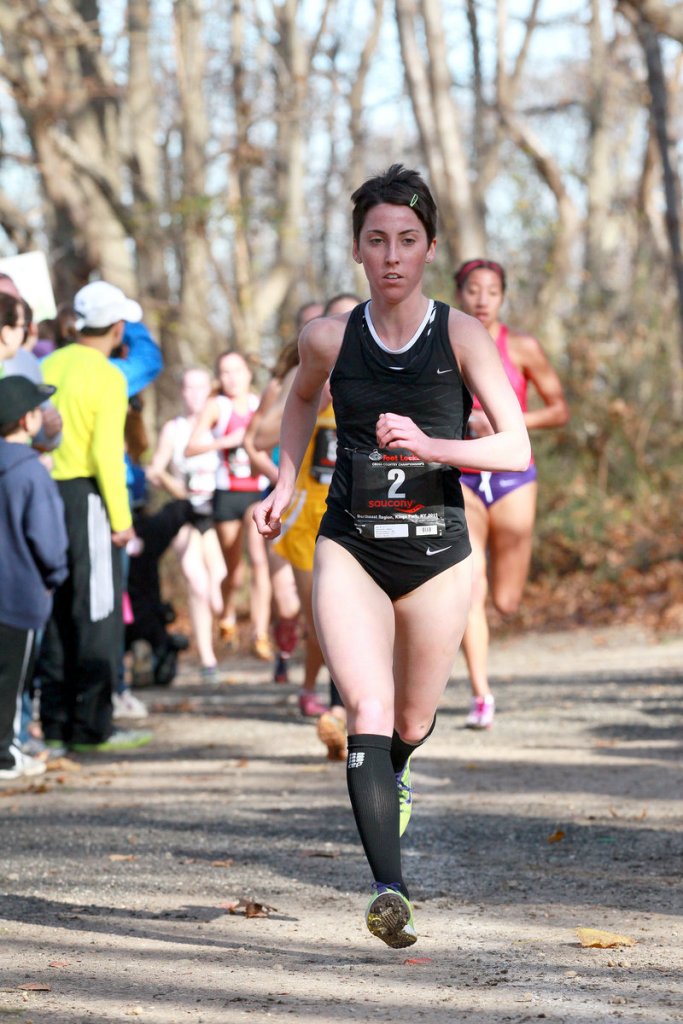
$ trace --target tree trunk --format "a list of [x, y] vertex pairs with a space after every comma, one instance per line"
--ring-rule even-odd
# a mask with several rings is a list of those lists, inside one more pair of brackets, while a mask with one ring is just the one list
[[180, 279], [179, 313], [175, 327], [171, 358], [182, 366], [198, 362], [211, 365], [215, 356], [214, 338], [208, 314], [210, 261], [207, 234], [208, 198], [206, 194], [206, 156], [208, 133], [203, 86], [205, 76], [206, 56], [202, 33], [201, 0], [174, 0], [174, 15], [176, 38], [176, 63], [179, 98], [179, 114], [182, 143], [182, 182], [178, 205], [180, 225]]
[[683, 252], [680, 215], [682, 192], [677, 166], [676, 140], [670, 128], [668, 106], [668, 96], [659, 40], [651, 24], [641, 15], [635, 14], [631, 9], [632, 5], [628, 4], [624, 12], [635, 29], [645, 55], [649, 90], [651, 101], [650, 107], [661, 160], [666, 212], [666, 225], [672, 270], [677, 296], [678, 318], [678, 345], [671, 348], [672, 366], [672, 409], [677, 420], [683, 419]]
[[630, 18], [629, 13], [637, 16], [652, 27], [655, 31], [672, 37], [683, 44], [683, 5], [679, 2], [671, 3], [666, 0], [617, 0], [617, 9]]
[[619, 243], [611, 228], [611, 212], [614, 176], [610, 165], [613, 158], [613, 146], [609, 128], [613, 121], [611, 66], [601, 20], [601, 0], [591, 0], [589, 86], [588, 108], [589, 128], [589, 141], [586, 177], [587, 199], [586, 242], [584, 269], [583, 297], [592, 308], [602, 303], [611, 275], [615, 246]]
[[[452, 265], [456, 265], [464, 259], [484, 253], [486, 249], [485, 226], [474, 198], [459, 112], [451, 95], [452, 84], [446, 58], [445, 35], [439, 0], [420, 0], [418, 12], [415, 0], [396, 0], [396, 14], [408, 89], [432, 186], [442, 222], [442, 230]], [[419, 46], [416, 22], [419, 15], [425, 35], [426, 52]]]
[[511, 139], [519, 148], [529, 156], [538, 174], [552, 192], [557, 206], [557, 222], [549, 264], [549, 272], [538, 294], [535, 305], [536, 313], [535, 329], [540, 333], [551, 351], [557, 357], [564, 348], [564, 336], [563, 317], [573, 300], [573, 291], [571, 283], [575, 266], [575, 246], [580, 223], [578, 211], [568, 191], [557, 163], [524, 121], [502, 109], [501, 114]]
[[146, 320], [156, 337], [163, 337], [170, 298], [167, 275], [163, 257], [167, 242], [160, 221], [163, 199], [159, 136], [160, 132], [158, 92], [153, 73], [150, 49], [151, 6], [148, 0], [128, 0], [129, 73], [124, 123], [126, 128], [128, 157], [131, 174], [138, 279], [140, 291], [146, 298]]

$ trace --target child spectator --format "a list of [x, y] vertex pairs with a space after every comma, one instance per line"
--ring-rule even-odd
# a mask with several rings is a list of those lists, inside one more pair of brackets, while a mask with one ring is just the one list
[[39, 775], [45, 771], [45, 763], [22, 752], [16, 742], [19, 700], [26, 680], [30, 679], [34, 660], [36, 632], [43, 628], [49, 616], [52, 602], [50, 591], [67, 578], [66, 537], [63, 505], [56, 485], [40, 462], [37, 453], [27, 446], [40, 429], [42, 418], [40, 406], [56, 389], [16, 375], [0, 380], [0, 520], [3, 524], [3, 540], [0, 546], [0, 779], [14, 779]]

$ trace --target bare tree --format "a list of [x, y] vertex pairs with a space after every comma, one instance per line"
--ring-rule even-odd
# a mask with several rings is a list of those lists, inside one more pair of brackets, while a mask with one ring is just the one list
[[650, 96], [650, 109], [661, 162], [666, 211], [666, 224], [673, 275], [677, 292], [679, 321], [679, 345], [673, 365], [672, 392], [674, 410], [679, 420], [683, 415], [683, 246], [681, 236], [681, 219], [680, 215], [682, 194], [676, 149], [676, 141], [671, 130], [668, 108], [668, 95], [659, 39], [649, 20], [637, 9], [640, 5], [620, 3], [619, 8], [633, 25], [644, 52]]
[[[455, 265], [463, 259], [485, 251], [485, 228], [481, 211], [474, 199], [461, 114], [452, 96], [452, 81], [447, 59], [445, 30], [439, 0], [396, 0], [395, 7], [407, 84], [426, 162], [441, 214], [445, 239], [451, 263]], [[420, 32], [425, 40], [420, 44]]]
[[611, 232], [614, 175], [611, 166], [613, 146], [610, 130], [614, 114], [614, 67], [609, 58], [608, 46], [602, 23], [602, 5], [600, 0], [590, 0], [590, 22], [589, 26], [590, 54], [588, 73], [589, 88], [587, 106], [589, 132], [586, 174], [587, 208], [585, 239], [584, 282], [583, 295], [593, 306], [603, 298], [609, 278], [616, 240]]
[[97, 28], [99, 10], [95, 0], [79, 0], [73, 6], [53, 0], [46, 2], [10, 0], [0, 8], [0, 33], [4, 50], [3, 75], [9, 82], [28, 135], [47, 198], [46, 216], [52, 221], [54, 269], [58, 294], [71, 295], [97, 267], [105, 277], [132, 292], [136, 291], [132, 255], [126, 240], [132, 226], [128, 208], [121, 201], [121, 129], [119, 113], [119, 90], [110, 64], [103, 54]]
[[529, 157], [539, 177], [552, 193], [556, 203], [557, 215], [547, 273], [535, 301], [535, 329], [539, 331], [552, 349], [561, 350], [564, 340], [562, 323], [572, 287], [571, 283], [576, 261], [575, 247], [580, 227], [580, 216], [565, 179], [565, 175], [556, 158], [534, 130], [527, 117], [514, 105], [519, 95], [521, 75], [531, 35], [536, 22], [538, 5], [534, 0], [528, 17], [525, 43], [519, 53], [513, 77], [509, 79], [506, 69], [503, 44], [507, 17], [507, 0], [497, 0], [498, 22], [497, 100], [498, 114], [508, 137], [519, 149]]
[[657, 32], [667, 35], [683, 43], [683, 5], [679, 2], [670, 3], [665, 0], [618, 0], [617, 7], [625, 15], [628, 7], [633, 14], [637, 15]]

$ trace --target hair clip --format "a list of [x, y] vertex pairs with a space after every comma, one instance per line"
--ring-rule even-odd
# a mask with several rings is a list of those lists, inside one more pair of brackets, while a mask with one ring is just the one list
[[418, 193], [414, 193], [412, 197], [409, 204], [412, 209], [417, 203], [419, 198]]

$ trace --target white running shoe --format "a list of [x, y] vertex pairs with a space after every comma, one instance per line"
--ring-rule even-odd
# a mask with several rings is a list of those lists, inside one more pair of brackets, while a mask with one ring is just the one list
[[465, 724], [467, 728], [476, 729], [490, 729], [493, 724], [495, 708], [495, 701], [493, 695], [488, 695], [485, 697], [473, 697], [468, 715]]
[[113, 719], [116, 720], [128, 719], [131, 720], [142, 720], [147, 718], [149, 714], [146, 705], [129, 690], [125, 690], [121, 693], [112, 693]]
[[46, 765], [44, 761], [26, 754], [17, 747], [13, 745], [10, 748], [10, 752], [14, 760], [14, 767], [8, 768], [0, 769], [0, 780], [12, 780], [26, 778], [36, 777], [44, 774], [46, 770]]

